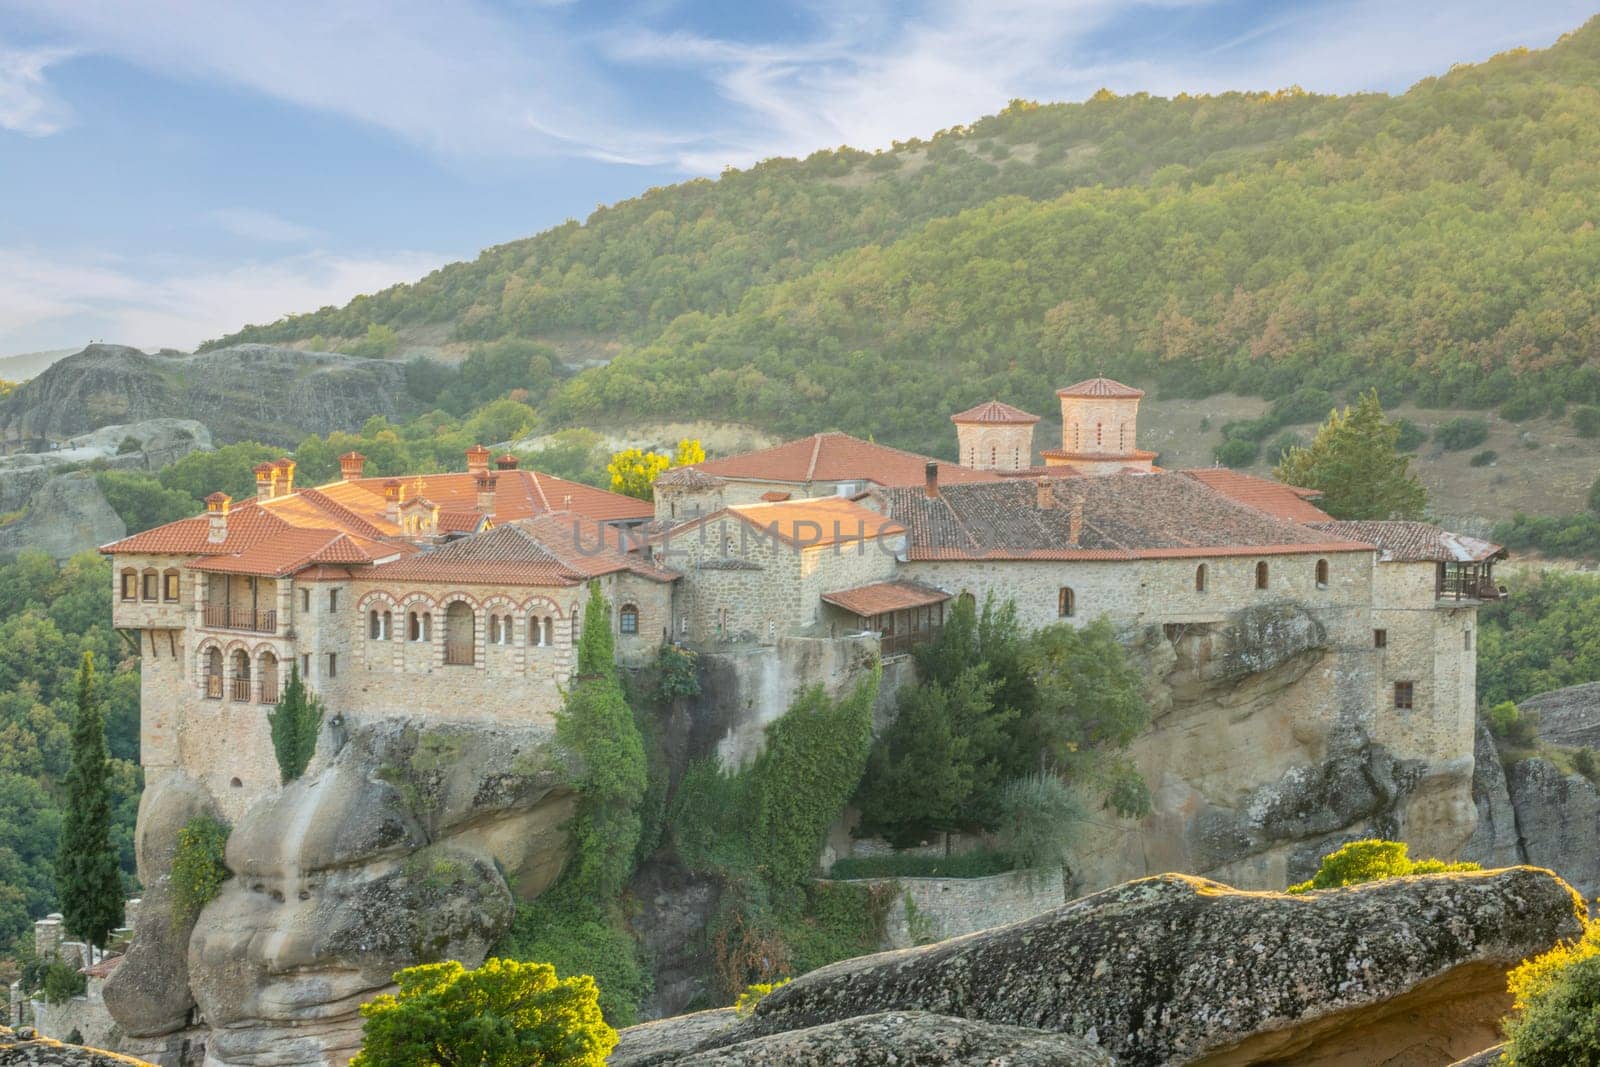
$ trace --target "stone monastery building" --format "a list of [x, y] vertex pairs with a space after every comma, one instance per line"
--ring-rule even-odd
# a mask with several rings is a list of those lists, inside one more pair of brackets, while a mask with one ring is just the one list
[[960, 462], [952, 464], [832, 432], [669, 471], [656, 480], [654, 505], [518, 467], [516, 459], [474, 446], [461, 473], [385, 479], [366, 477], [360, 454], [342, 456], [342, 480], [314, 488], [297, 487], [292, 459], [259, 466], [254, 500], [209, 497], [206, 512], [103, 547], [114, 559], [115, 625], [136, 636], [143, 659], [142, 759], [149, 773], [179, 766], [202, 779], [231, 815], [278, 782], [265, 720], [295, 664], [334, 716], [413, 715], [496, 720], [549, 718], [561, 703], [589, 581], [598, 581], [610, 605], [620, 662], [641, 665], [667, 640], [715, 653], [773, 649], [783, 643], [875, 636], [886, 659], [934, 637], [955, 597], [1013, 599], [1026, 626], [1108, 619], [1122, 631], [1178, 641], [1286, 602], [1310, 613], [1338, 651], [1340, 697], [1381, 741], [1392, 731], [1417, 753], [1473, 751], [1476, 605], [1501, 595], [1490, 574], [1501, 547], [1415, 522], [1336, 522], [1315, 505], [1315, 493], [1222, 468], [1167, 472], [1136, 444], [1140, 390], [1100, 377], [1058, 391], [1063, 438], [1034, 457], [1035, 416], [995, 400], [954, 415]]

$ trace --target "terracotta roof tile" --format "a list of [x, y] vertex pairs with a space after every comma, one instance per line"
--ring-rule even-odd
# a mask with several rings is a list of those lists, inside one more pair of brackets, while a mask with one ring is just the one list
[[684, 523], [657, 537], [658, 542], [684, 536], [686, 532], [724, 516], [733, 517], [758, 529], [763, 536], [772, 535], [789, 544], [806, 547], [873, 541], [905, 532], [903, 525], [887, 516], [852, 499], [838, 496], [829, 496], [780, 502], [736, 505]]
[[1057, 395], [1063, 397], [1121, 398], [1139, 398], [1145, 396], [1144, 391], [1104, 377], [1094, 377], [1057, 390]]
[[951, 416], [951, 421], [958, 423], [1001, 424], [1033, 424], [1040, 421], [1040, 417], [999, 401], [991, 400]]
[[1318, 497], [1320, 493], [1224, 468], [1188, 469], [1180, 473], [1199, 481], [1235, 500], [1277, 517], [1303, 523], [1326, 522], [1332, 518], [1311, 503], [1310, 499]]
[[920, 583], [905, 581], [886, 581], [821, 595], [821, 599], [864, 617], [940, 603], [950, 599], [950, 594]]
[[937, 462], [940, 482], [954, 483], [993, 481], [996, 475], [830, 431], [753, 452], [703, 462], [681, 470], [693, 470], [723, 478], [800, 484], [857, 480], [883, 485], [922, 485], [927, 462]]
[[1026, 482], [1017, 481], [945, 487], [931, 500], [919, 489], [885, 489], [878, 494], [888, 514], [908, 526], [908, 556], [912, 559], [1070, 559], [1097, 560], [1211, 556], [1322, 551], [1371, 551], [1369, 545], [1319, 532], [1239, 503], [1197, 481], [1178, 474], [1164, 473]]
[[654, 564], [639, 553], [628, 550], [632, 542], [624, 531], [568, 512], [512, 521], [484, 532], [417, 553], [399, 561], [373, 567], [374, 578], [462, 583], [487, 582], [521, 585], [575, 585], [593, 577], [625, 569], [659, 581], [672, 581], [679, 576]]
[[1330, 535], [1366, 543], [1379, 548], [1381, 562], [1479, 562], [1505, 555], [1505, 550], [1499, 545], [1465, 535], [1453, 533], [1431, 524], [1411, 521], [1329, 521], [1313, 523], [1314, 528]]

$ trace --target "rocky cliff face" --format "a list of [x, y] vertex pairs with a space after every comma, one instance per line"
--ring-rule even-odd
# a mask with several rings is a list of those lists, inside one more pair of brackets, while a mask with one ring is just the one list
[[99, 1050], [66, 1044], [39, 1037], [29, 1030], [14, 1031], [0, 1025], [0, 1065], [7, 1067], [153, 1067], [146, 1062]]
[[356, 429], [372, 415], [396, 416], [403, 404], [404, 368], [396, 362], [245, 344], [194, 355], [167, 353], [155, 355], [117, 345], [93, 345], [59, 362], [0, 402], [0, 434], [8, 445], [63, 440], [107, 426], [160, 418], [201, 418], [220, 442], [252, 440], [291, 447], [307, 434]]
[[1375, 836], [1406, 839], [1419, 854], [1455, 855], [1473, 832], [1472, 763], [1465, 752], [1447, 759], [1392, 732], [1383, 735], [1372, 711], [1375, 684], [1367, 658], [1347, 652], [1322, 618], [1302, 605], [1286, 603], [1238, 611], [1217, 623], [1129, 636], [1134, 657], [1144, 670], [1153, 724], [1130, 749], [1152, 792], [1154, 812], [1141, 822], [1096, 820], [1076, 849], [1073, 870], [1080, 890], [1098, 889], [1135, 876], [1183, 870], [1245, 887], [1277, 888], [1309, 877], [1324, 854], [1352, 839]]
[[177, 1045], [198, 1039], [185, 1029], [193, 1006], [203, 1016], [207, 1067], [312, 1067], [345, 1061], [360, 1044], [359, 1005], [387, 988], [396, 969], [449, 957], [476, 967], [510, 922], [514, 895], [534, 896], [554, 880], [566, 855], [565, 823], [573, 800], [555, 763], [549, 728], [384, 721], [359, 724], [341, 744], [335, 725], [325, 730], [323, 744], [338, 746], [321, 770], [252, 805], [230, 836], [226, 861], [234, 876], [191, 923], [174, 916], [166, 880], [175, 834], [188, 819], [214, 804], [197, 782], [169, 771], [148, 786], [139, 820], [141, 876], [149, 887], [134, 948], [106, 985], [106, 1005], [147, 1056], [167, 1065], [180, 1062]]
[[[1408, 1067], [1445, 1063], [1491, 1044], [1509, 1001], [1503, 976], [1509, 968], [1580, 931], [1584, 905], [1566, 884], [1546, 870], [1519, 868], [1477, 874], [1405, 878], [1296, 897], [1241, 892], [1208, 881], [1171, 875], [1129, 883], [1077, 901], [1034, 919], [929, 946], [841, 962], [803, 976], [766, 997], [747, 1021], [713, 1012], [626, 1030], [611, 1062], [618, 1067], [693, 1063], [748, 1064], [776, 1062], [786, 1052], [798, 1063], [824, 1062], [808, 1037], [855, 1019], [858, 1041], [871, 1041], [883, 1013], [925, 1013], [998, 1029], [996, 1037], [1026, 1047], [1025, 1036], [1067, 1035], [1091, 1043], [1123, 1065], [1291, 1063], [1302, 1065], [1372, 1064]], [[978, 1056], [929, 1062], [990, 1063]], [[895, 1036], [887, 1036], [876, 1055], [893, 1051]], [[1063, 1056], [1057, 1063], [1095, 1062]]]
[[102, 495], [93, 472], [79, 471], [50, 478], [31, 494], [21, 514], [0, 527], [0, 557], [10, 557], [25, 549], [41, 550], [59, 561], [126, 535], [126, 526]]

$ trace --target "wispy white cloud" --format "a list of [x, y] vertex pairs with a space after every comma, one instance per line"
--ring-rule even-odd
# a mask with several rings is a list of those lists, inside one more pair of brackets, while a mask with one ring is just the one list
[[217, 209], [208, 214], [211, 221], [228, 233], [247, 240], [273, 244], [307, 244], [317, 241], [321, 235], [320, 231], [283, 218], [269, 211], [246, 208]]
[[345, 302], [353, 296], [416, 278], [459, 256], [424, 252], [401, 252], [378, 256], [340, 255], [321, 251], [218, 268], [204, 263], [142, 260], [137, 263], [116, 258], [92, 256], [75, 257], [33, 249], [0, 247], [0, 349], [17, 352], [30, 347], [55, 347], [99, 338], [144, 347], [192, 347], [205, 339], [227, 333], [248, 322], [270, 322], [289, 312]]
[[0, 129], [35, 136], [44, 136], [58, 132], [70, 118], [70, 110], [53, 92], [47, 82], [46, 71], [50, 66], [70, 56], [70, 51], [56, 48], [12, 49], [0, 46]]

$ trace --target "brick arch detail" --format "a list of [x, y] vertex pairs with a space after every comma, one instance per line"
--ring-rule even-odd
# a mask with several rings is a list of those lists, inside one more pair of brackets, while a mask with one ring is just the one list
[[567, 613], [563, 611], [557, 603], [548, 597], [540, 595], [531, 597], [524, 601], [520, 609], [525, 615], [532, 613], [542, 615], [549, 614], [559, 619], [567, 617]]

